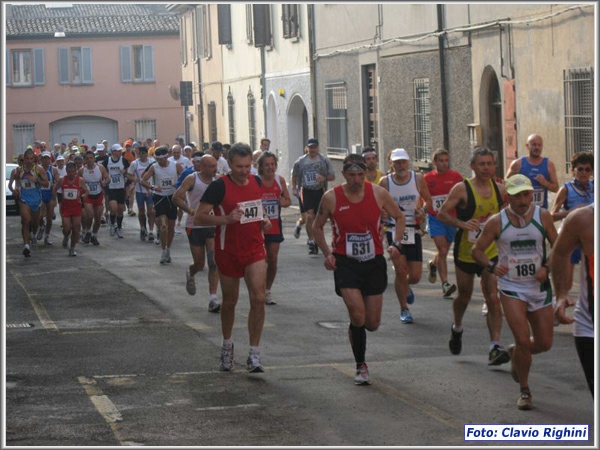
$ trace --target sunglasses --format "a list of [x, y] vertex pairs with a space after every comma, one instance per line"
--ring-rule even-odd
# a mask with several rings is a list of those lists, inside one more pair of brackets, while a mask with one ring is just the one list
[[588, 173], [592, 171], [592, 168], [588, 167], [581, 167], [581, 166], [574, 169], [578, 172], [584, 172]]

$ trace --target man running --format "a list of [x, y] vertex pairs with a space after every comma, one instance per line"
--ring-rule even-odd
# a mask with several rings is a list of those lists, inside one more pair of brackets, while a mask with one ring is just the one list
[[[342, 297], [349, 313], [350, 323], [348, 334], [356, 365], [356, 375], [354, 381], [356, 385], [370, 385], [370, 377], [365, 358], [367, 337], [365, 331], [376, 331], [380, 325], [383, 293], [387, 287], [387, 269], [379, 227], [382, 209], [397, 222], [394, 239], [388, 250], [392, 257], [399, 257], [401, 248], [400, 241], [404, 231], [404, 216], [396, 202], [384, 188], [364, 181], [367, 168], [362, 155], [351, 154], [344, 159], [342, 172], [345, 182], [325, 193], [321, 201], [318, 213], [314, 223], [314, 233], [315, 239], [325, 258], [324, 264], [326, 269], [334, 272], [335, 291], [337, 295]], [[331, 220], [333, 233], [332, 250], [328, 246], [323, 229], [329, 218]]]
[[110, 211], [110, 237], [116, 234], [118, 238], [123, 238], [122, 229], [122, 225], [125, 208], [126, 193], [125, 184], [125, 179], [127, 171], [129, 167], [129, 162], [123, 157], [121, 153], [123, 149], [119, 143], [112, 145], [110, 157], [103, 163], [107, 171], [109, 176], [108, 195]]
[[[479, 147], [472, 152], [470, 165], [474, 175], [453, 187], [438, 213], [437, 217], [443, 223], [457, 227], [454, 243], [454, 261], [458, 290], [458, 294], [453, 301], [453, 312], [454, 322], [451, 328], [451, 337], [449, 344], [451, 353], [457, 355], [461, 353], [463, 328], [462, 320], [472, 296], [475, 275], [481, 278], [481, 289], [488, 308], [486, 318], [490, 341], [488, 365], [500, 365], [510, 361], [510, 356], [500, 343], [500, 338], [502, 323], [502, 313], [497, 290], [497, 279], [493, 271], [485, 270], [477, 264], [471, 255], [472, 246], [488, 219], [499, 212], [503, 205], [504, 188], [493, 180], [496, 167], [494, 154], [489, 148]], [[492, 242], [486, 249], [486, 256], [493, 262], [498, 262], [498, 253], [496, 245]], [[452, 215], [451, 210], [456, 210], [456, 216]]]
[[204, 269], [206, 261], [208, 265], [209, 312], [219, 313], [220, 303], [217, 296], [218, 281], [219, 277], [214, 255], [214, 246], [215, 226], [194, 225], [194, 218], [195, 211], [208, 186], [215, 178], [217, 170], [217, 163], [215, 158], [198, 151], [192, 157], [195, 171], [185, 178], [173, 196], [173, 202], [188, 214], [186, 222], [186, 231], [193, 260], [186, 272], [186, 290], [191, 296], [196, 294], [195, 274]]
[[49, 183], [48, 187], [41, 187], [42, 203], [42, 209], [40, 223], [37, 235], [37, 241], [44, 239], [44, 244], [48, 246], [52, 245], [50, 238], [50, 232], [52, 228], [55, 208], [56, 204], [56, 197], [53, 188], [60, 178], [56, 167], [51, 165], [51, 154], [48, 152], [43, 152], [41, 156], [41, 164], [46, 174]]
[[362, 155], [365, 161], [367, 169], [365, 177], [367, 182], [368, 181], [374, 184], [379, 184], [382, 176], [382, 172], [378, 167], [378, 157], [377, 153], [373, 147], [365, 147], [362, 152]]
[[[182, 154], [182, 146], [177, 144], [172, 146], [171, 150], [172, 156], [169, 157], [169, 161], [175, 164], [178, 164], [182, 166], [184, 170], [189, 168], [193, 170], [193, 164], [191, 160], [187, 157]], [[177, 215], [177, 219], [175, 227], [175, 234], [180, 234], [182, 230], [181, 227], [181, 222], [184, 210], [182, 208], [178, 208]]]
[[313, 138], [307, 140], [307, 153], [302, 156], [294, 163], [291, 182], [293, 195], [300, 197], [301, 201], [300, 205], [301, 211], [306, 213], [306, 230], [308, 237], [309, 256], [318, 254], [318, 247], [313, 238], [313, 222], [315, 218], [315, 214], [318, 209], [320, 201], [327, 187], [327, 182], [335, 180], [335, 175], [333, 167], [328, 157], [324, 156], [319, 153], [319, 143], [317, 139]]
[[[179, 175], [183, 169], [181, 165], [172, 162], [168, 160], [168, 150], [165, 145], [156, 149], [154, 157], [158, 164], [152, 164], [144, 174], [141, 183], [145, 189], [149, 189], [153, 191], [153, 202], [155, 209], [156, 221], [160, 231], [159, 233], [160, 243], [162, 251], [160, 260], [160, 264], [166, 264], [171, 262], [170, 248], [174, 237], [174, 229], [177, 216], [177, 207], [173, 202], [172, 198], [175, 191], [175, 186]], [[148, 180], [152, 177], [154, 178], [154, 185], [149, 184]]]
[[[431, 204], [431, 198], [425, 181], [422, 175], [410, 169], [410, 158], [405, 149], [397, 148], [391, 152], [390, 159], [393, 165], [393, 172], [380, 180], [379, 185], [388, 191], [403, 212], [406, 218], [406, 226], [403, 234], [400, 254], [392, 259], [395, 272], [395, 289], [400, 305], [400, 319], [403, 324], [413, 323], [413, 317], [407, 305], [414, 303], [415, 297], [410, 285], [420, 282], [422, 271], [422, 238], [418, 223], [423, 222], [425, 215]], [[425, 203], [422, 208], [418, 207], [421, 200]]]
[[236, 143], [231, 148], [228, 155], [229, 174], [214, 181], [210, 184], [203, 196], [195, 214], [194, 223], [198, 225], [216, 225], [215, 248], [215, 259], [219, 272], [222, 293], [221, 322], [223, 338], [220, 362], [221, 371], [231, 371], [234, 366], [234, 348], [232, 336], [236, 304], [238, 300], [240, 279], [244, 278], [249, 293], [250, 307], [248, 323], [250, 350], [247, 360], [247, 369], [251, 372], [263, 372], [260, 356], [259, 346], [264, 323], [265, 311], [266, 256], [263, 233], [263, 226], [266, 232], [271, 228], [271, 221], [263, 214], [260, 178], [250, 174], [252, 162], [252, 150], [248, 144]]
[[101, 223], [104, 207], [104, 188], [109, 182], [109, 177], [106, 169], [103, 165], [96, 162], [94, 153], [91, 150], [84, 153], [85, 166], [79, 171], [78, 175], [83, 178], [88, 189], [88, 194], [84, 199], [84, 208], [86, 213], [82, 220], [82, 224], [84, 232], [83, 241], [86, 244], [92, 243], [94, 246], [100, 245], [97, 236]]
[[[448, 283], [447, 257], [450, 247], [454, 239], [456, 228], [441, 222], [437, 219], [437, 214], [453, 186], [463, 181], [463, 176], [458, 172], [450, 169], [450, 159], [449, 152], [445, 149], [438, 149], [432, 154], [432, 159], [435, 169], [424, 175], [432, 200], [432, 207], [428, 212], [428, 221], [429, 235], [433, 240], [437, 250], [433, 259], [429, 261], [429, 283], [435, 283], [438, 271], [442, 284], [442, 292], [444, 297], [450, 297], [456, 290], [456, 285]], [[453, 209], [450, 214], [455, 215], [456, 213]]]
[[141, 181], [143, 175], [150, 165], [154, 163], [154, 159], [148, 158], [148, 149], [144, 146], [139, 146], [138, 151], [139, 157], [131, 164], [128, 170], [128, 177], [130, 181], [135, 184], [135, 195], [138, 208], [138, 218], [140, 226], [140, 240], [145, 241], [146, 237], [150, 242], [154, 242], [154, 236], [155, 214], [151, 191], [142, 186]]
[[[553, 327], [552, 290], [550, 284], [545, 242], [547, 240], [553, 245], [557, 236], [552, 217], [548, 211], [533, 203], [535, 191], [529, 178], [521, 174], [516, 174], [506, 179], [505, 188], [508, 195], [509, 206], [493, 216], [487, 221], [481, 234], [472, 247], [472, 256], [480, 266], [486, 268], [498, 277], [498, 286], [504, 314], [516, 342], [507, 348], [511, 358], [511, 373], [514, 380], [520, 384], [520, 392], [517, 402], [518, 410], [532, 410], [532, 397], [529, 385], [529, 373], [532, 361], [532, 355], [547, 351], [552, 347]], [[486, 248], [495, 241], [499, 257], [496, 263], [486, 256]]]

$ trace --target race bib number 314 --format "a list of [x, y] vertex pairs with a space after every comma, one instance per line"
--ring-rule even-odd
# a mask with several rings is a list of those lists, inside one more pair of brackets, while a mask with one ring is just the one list
[[238, 206], [243, 210], [244, 214], [240, 220], [240, 224], [255, 222], [263, 220], [263, 211], [262, 202], [261, 198], [256, 200], [248, 201], [239, 203]]

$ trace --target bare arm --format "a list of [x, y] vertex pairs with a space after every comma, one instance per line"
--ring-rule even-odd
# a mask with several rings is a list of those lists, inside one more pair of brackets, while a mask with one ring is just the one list
[[[487, 267], [489, 263], [489, 259], [484, 251], [495, 241], [497, 240], [500, 233], [500, 215], [495, 213], [486, 223], [481, 233], [475, 242], [471, 250], [471, 255], [478, 264], [483, 267]], [[508, 267], [501, 265], [496, 265], [494, 268], [493, 273], [499, 276], [505, 275], [508, 271]]]
[[214, 207], [215, 206], [205, 202], [200, 202], [199, 206], [196, 209], [193, 221], [194, 225], [216, 225], [214, 226], [233, 224], [231, 223], [239, 222], [244, 215], [244, 211], [238, 207], [234, 209], [227, 215], [223, 216], [219, 216], [210, 214]]
[[280, 207], [289, 207], [291, 204], [291, 200], [289, 192], [287, 186], [287, 184], [284, 178], [280, 176], [281, 187], [282, 191], [279, 201]]
[[324, 227], [327, 221], [330, 217], [335, 208], [335, 194], [332, 188], [323, 195], [315, 220], [313, 223], [313, 236], [316, 243], [323, 253], [325, 257], [325, 266], [327, 270], [335, 270], [336, 266], [335, 258], [330, 250], [325, 238]]
[[143, 175], [141, 180], [140, 183], [144, 188], [149, 189], [153, 189], [152, 185], [147, 181], [151, 178], [150, 177], [154, 176], [154, 166], [151, 166]]
[[511, 163], [509, 168], [506, 173], [505, 178], [506, 179], [507, 179], [511, 176], [519, 173], [520, 171], [522, 159], [519, 157]]
[[400, 250], [396, 245], [400, 246], [405, 230], [406, 222], [405, 215], [391, 196], [388, 191], [383, 188], [374, 186], [374, 191], [380, 207], [386, 216], [393, 218], [395, 222], [394, 237], [396, 244], [389, 247], [388, 250], [391, 258], [395, 259], [400, 256]]
[[188, 192], [193, 185], [195, 181], [195, 172], [186, 177], [179, 187], [175, 192], [172, 198], [174, 204], [190, 215], [194, 215], [194, 210], [186, 204], [185, 200], [186, 192]]
[[550, 191], [555, 193], [559, 190], [559, 185], [556, 173], [556, 169], [553, 162], [549, 160], [548, 165], [549, 181], [544, 178], [543, 175], [537, 175], [536, 180], [544, 187]]
[[437, 217], [442, 223], [466, 230], [475, 231], [479, 230], [479, 222], [474, 219], [465, 222], [450, 214], [450, 211], [455, 210], [462, 202], [466, 202], [467, 197], [466, 188], [464, 183], [457, 183], [451, 190], [447, 198], [442, 205], [438, 212]]
[[418, 221], [424, 221], [426, 212], [431, 210], [432, 206], [432, 201], [430, 193], [427, 184], [425, 180], [421, 174], [417, 174], [417, 187], [422, 200], [423, 200], [423, 207], [416, 210], [416, 217]]
[[36, 172], [38, 179], [37, 181], [41, 186], [46, 188], [50, 186], [49, 180], [48, 179], [44, 170], [41, 166], [35, 166], [36, 168]]
[[568, 211], [565, 210], [561, 211], [561, 209], [566, 201], [567, 197], [567, 188], [564, 186], [559, 190], [554, 203], [550, 212], [554, 221], [562, 220], [568, 215]]

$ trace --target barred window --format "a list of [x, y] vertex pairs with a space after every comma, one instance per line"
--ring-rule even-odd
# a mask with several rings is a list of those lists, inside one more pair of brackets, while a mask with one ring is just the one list
[[144, 119], [140, 120], [135, 120], [135, 131], [136, 141], [143, 142], [149, 138], [153, 140], [156, 139], [156, 120], [150, 119]]
[[347, 87], [345, 82], [325, 83], [326, 105], [327, 141], [327, 154], [331, 156], [345, 157], [348, 153], [347, 113]]
[[207, 5], [197, 5], [194, 11], [193, 46], [193, 53], [196, 60], [200, 58], [211, 58], [211, 52], [210, 25], [209, 9]]
[[216, 108], [216, 104], [214, 101], [210, 101], [207, 106], [208, 112], [208, 118], [209, 138], [210, 142], [217, 141], [217, 123]]
[[17, 155], [22, 154], [26, 150], [27, 146], [35, 141], [35, 124], [16, 124], [12, 126], [13, 132], [13, 154]]
[[593, 68], [581, 68], [575, 69], [564, 70], [563, 74], [564, 78], [564, 100], [566, 155], [566, 171], [569, 172], [570, 168], [570, 161], [574, 153], [585, 151], [594, 152], [594, 85]]
[[252, 149], [257, 149], [256, 134], [256, 122], [255, 103], [255, 99], [250, 87], [247, 97], [248, 105], [248, 112], [249, 134], [249, 143]]
[[415, 149], [416, 159], [422, 161], [431, 160], [432, 148], [430, 105], [429, 78], [420, 78], [413, 81], [414, 93], [414, 119]]
[[229, 132], [229, 142], [233, 144], [236, 142], [235, 137], [235, 122], [234, 118], [235, 110], [235, 102], [232, 94], [230, 89], [227, 97], [228, 107]]
[[297, 38], [299, 35], [299, 21], [298, 17], [299, 11], [298, 4], [281, 4], [282, 12], [282, 16], [283, 36], [285, 39], [292, 38]]

